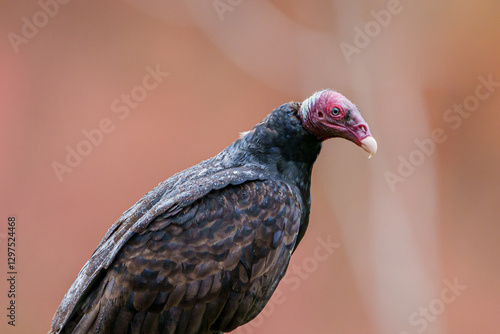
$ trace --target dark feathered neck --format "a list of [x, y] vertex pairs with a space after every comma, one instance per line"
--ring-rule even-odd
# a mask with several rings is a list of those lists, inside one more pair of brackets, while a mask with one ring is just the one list
[[308, 225], [310, 208], [310, 192], [312, 167], [321, 149], [321, 142], [305, 130], [298, 115], [300, 104], [292, 102], [282, 105], [269, 114], [266, 118], [243, 136], [234, 142], [222, 152], [216, 159], [228, 167], [247, 166], [251, 164], [261, 166], [269, 177], [283, 180], [292, 185], [297, 186], [301, 194], [303, 205], [299, 230], [295, 247], [296, 247], [304, 235]]
[[304, 190], [309, 190], [311, 170], [321, 148], [321, 143], [303, 128], [302, 121], [298, 115], [300, 104], [293, 102], [282, 105], [273, 111], [250, 131], [225, 150], [234, 160], [244, 164], [253, 163], [264, 165], [272, 172], [276, 173], [286, 180], [296, 184]]

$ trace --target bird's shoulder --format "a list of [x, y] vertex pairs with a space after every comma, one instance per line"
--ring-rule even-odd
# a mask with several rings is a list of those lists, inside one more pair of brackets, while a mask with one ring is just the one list
[[[97, 248], [88, 262], [84, 265], [76, 279], [64, 297], [54, 317], [52, 327], [55, 334], [62, 328], [77, 306], [87, 294], [89, 287], [93, 285], [101, 273], [109, 267], [118, 253], [132, 236], [139, 235], [148, 228], [152, 222], [176, 216], [181, 217], [182, 210], [213, 192], [239, 185], [269, 179], [268, 171], [260, 166], [245, 166], [236, 168], [214, 168], [213, 163], [207, 161], [186, 170], [171, 177], [146, 195], [120, 217], [110, 229]], [[261, 195], [272, 188], [266, 187], [261, 187]], [[280, 181], [273, 181], [267, 185], [273, 184]], [[300, 196], [293, 188], [292, 192]]]
[[[224, 330], [234, 328], [250, 320], [266, 303], [285, 271], [297, 239], [301, 214], [301, 203], [299, 192], [285, 182], [278, 180], [255, 180], [214, 190], [172, 216], [159, 216], [143, 231], [132, 236], [125, 244], [110, 267], [106, 279], [114, 283], [115, 295], [128, 301], [128, 308], [140, 312], [151, 310], [171, 310], [166, 312], [176, 313], [174, 309], [194, 309], [203, 305], [220, 305], [218, 317], [212, 327]], [[205, 315], [192, 312], [191, 319], [202, 319]], [[222, 303], [233, 299], [243, 301], [239, 304]]]
[[[246, 247], [256, 248], [260, 247], [271, 250], [276, 248], [282, 242], [288, 247], [293, 248], [300, 222], [302, 206], [299, 189], [281, 180], [267, 179], [249, 181], [236, 185], [229, 185], [221, 189], [214, 190], [172, 215], [167, 213], [158, 216], [142, 231], [132, 236], [124, 245], [120, 255], [128, 261], [146, 253], [154, 253], [154, 261], [166, 259], [180, 263], [198, 262], [207, 264], [206, 259], [197, 259], [191, 256], [202, 254], [209, 257], [216, 262], [220, 259], [226, 260], [229, 253], [237, 252]], [[225, 269], [232, 270], [230, 265]]]

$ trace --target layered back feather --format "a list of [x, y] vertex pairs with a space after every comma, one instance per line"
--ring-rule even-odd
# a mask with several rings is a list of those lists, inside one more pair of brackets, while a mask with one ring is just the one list
[[321, 143], [305, 131], [298, 115], [300, 103], [288, 103], [276, 109], [260, 123], [216, 156], [173, 176], [148, 193], [121, 216], [109, 230], [66, 294], [53, 319], [51, 333], [212, 333], [230, 331], [254, 318], [266, 304], [286, 270], [291, 254], [300, 241], [308, 224], [310, 204], [310, 181], [312, 166], [321, 148]]

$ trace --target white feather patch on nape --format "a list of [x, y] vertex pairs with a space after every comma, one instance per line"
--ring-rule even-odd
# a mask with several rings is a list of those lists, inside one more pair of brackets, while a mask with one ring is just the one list
[[239, 134], [239, 138], [242, 138], [252, 131], [253, 130], [247, 130], [249, 131], [240, 132]]
[[302, 115], [303, 120], [306, 120], [309, 112], [311, 108], [312, 108], [319, 98], [323, 92], [327, 91], [326, 90], [322, 90], [315, 93], [311, 96], [302, 102], [302, 104], [300, 108], [300, 111]]

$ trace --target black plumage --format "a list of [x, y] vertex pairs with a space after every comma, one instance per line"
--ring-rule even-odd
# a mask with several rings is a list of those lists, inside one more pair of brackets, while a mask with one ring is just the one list
[[[322, 138], [318, 139], [305, 125], [300, 103], [288, 103], [276, 109], [260, 123], [216, 156], [171, 177], [146, 195], [122, 215], [110, 229], [80, 273], [63, 300], [53, 319], [51, 333], [214, 333], [231, 331], [254, 318], [264, 307], [284, 275], [291, 256], [304, 234], [308, 224], [310, 208], [310, 189], [312, 166], [320, 151]], [[323, 101], [316, 96], [317, 104]], [[331, 94], [322, 99], [331, 99]]]

